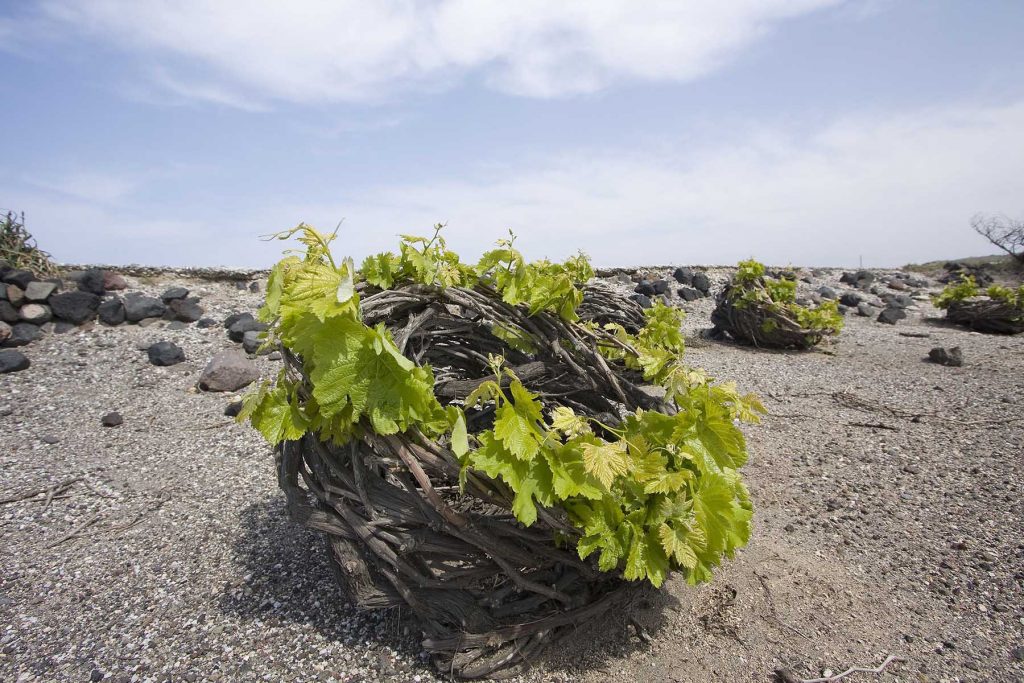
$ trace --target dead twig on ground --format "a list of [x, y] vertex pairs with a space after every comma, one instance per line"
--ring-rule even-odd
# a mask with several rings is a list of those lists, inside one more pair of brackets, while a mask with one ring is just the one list
[[101, 516], [97, 513], [86, 519], [86, 520], [59, 539], [45, 546], [47, 549], [52, 548], [78, 536], [87, 528], [98, 521]]
[[4, 498], [0, 499], [0, 505], [7, 504], [33, 498], [44, 493], [48, 495], [47, 504], [54, 494], [61, 492], [76, 482], [82, 479], [82, 476], [76, 476], [65, 480], [56, 484], [32, 489]]
[[838, 674], [832, 676], [810, 679], [800, 679], [799, 683], [833, 683], [842, 679], [854, 673], [861, 672], [866, 673], [881, 674], [893, 662], [905, 662], [905, 659], [894, 655], [889, 655], [877, 668], [857, 667], [852, 667]]
[[884, 429], [894, 431], [899, 431], [899, 428], [894, 426], [881, 423], [857, 422], [849, 422], [845, 425], [853, 427]]
[[759, 581], [766, 594], [767, 601], [773, 618], [780, 625], [788, 629], [807, 640], [811, 640], [810, 636], [807, 635], [795, 627], [782, 620], [778, 614], [771, 591], [766, 579], [767, 578], [755, 571], [754, 574]]

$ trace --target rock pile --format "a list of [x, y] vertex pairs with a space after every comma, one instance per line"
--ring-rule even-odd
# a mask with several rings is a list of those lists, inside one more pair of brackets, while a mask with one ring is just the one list
[[183, 287], [171, 287], [158, 298], [133, 291], [122, 296], [112, 293], [127, 289], [127, 282], [119, 274], [99, 269], [92, 269], [67, 275], [66, 281], [58, 278], [40, 279], [30, 271], [14, 269], [0, 261], [0, 346], [9, 347], [23, 346], [39, 338], [43, 331], [66, 332], [78, 326], [88, 325], [97, 319], [104, 325], [113, 326], [129, 323], [146, 324], [162, 319], [180, 325], [200, 321], [204, 312], [197, 297], [189, 297], [189, 290]]

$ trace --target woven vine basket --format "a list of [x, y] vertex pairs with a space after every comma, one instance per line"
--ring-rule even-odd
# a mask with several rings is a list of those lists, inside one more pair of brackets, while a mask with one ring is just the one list
[[722, 296], [712, 313], [711, 321], [717, 328], [727, 333], [736, 340], [759, 347], [809, 349], [820, 343], [824, 337], [823, 331], [804, 328], [785, 311], [771, 306], [752, 305], [740, 306]]
[[1024, 310], [1012, 304], [987, 297], [974, 297], [958, 301], [952, 301], [947, 308], [946, 319], [953, 323], [966, 326], [980, 332], [1002, 334], [1015, 334], [1024, 332]]
[[[580, 533], [558, 508], [540, 509], [538, 521], [526, 529], [511, 514], [512, 493], [503, 482], [470, 470], [460, 492], [460, 461], [450, 450], [414, 431], [382, 437], [367, 429], [364, 436], [339, 447], [323, 442], [312, 434], [277, 446], [278, 475], [292, 518], [323, 533], [342, 587], [354, 605], [367, 610], [404, 605], [415, 614], [426, 637], [424, 643], [439, 670], [464, 679], [513, 673], [578, 624], [627, 607], [651, 587], [647, 582], [628, 582], [616, 573], [599, 571], [593, 557], [581, 562], [575, 548]], [[590, 343], [557, 316], [542, 312], [531, 316], [481, 289], [406, 287], [382, 291], [362, 290], [362, 319], [368, 326], [382, 322], [390, 329], [400, 351], [418, 364], [432, 364], [436, 373], [435, 395], [443, 402], [464, 398], [489, 376], [488, 353], [502, 354], [525, 386], [544, 395], [545, 404], [570, 406], [579, 413], [612, 420], [625, 409], [672, 410], [652, 392], [645, 391], [637, 374], [611, 367]], [[578, 312], [587, 320], [618, 323], [634, 332], [645, 324], [641, 309], [632, 302], [591, 285]], [[533, 354], [518, 353], [486, 330], [494, 320], [526, 331], [541, 342]], [[283, 348], [288, 373], [302, 378], [301, 360]], [[471, 432], [489, 420], [485, 410]]]

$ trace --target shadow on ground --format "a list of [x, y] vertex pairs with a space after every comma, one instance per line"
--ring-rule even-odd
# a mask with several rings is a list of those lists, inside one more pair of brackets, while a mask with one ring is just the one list
[[[293, 523], [288, 516], [283, 496], [274, 496], [248, 506], [240, 514], [241, 533], [234, 547], [234, 556], [239, 569], [238, 581], [225, 589], [220, 598], [220, 608], [226, 614], [248, 620], [258, 620], [270, 627], [286, 624], [302, 624], [313, 628], [329, 640], [350, 645], [355, 649], [380, 650], [379, 669], [381, 674], [398, 676], [413, 670], [433, 671], [420, 643], [420, 629], [412, 613], [399, 609], [360, 612], [351, 605], [338, 584], [323, 542], [319, 534]], [[535, 664], [550, 671], [581, 672], [578, 662], [585, 659], [588, 669], [646, 647], [664, 624], [665, 613], [676, 605], [675, 599], [664, 592], [653, 592], [641, 600], [633, 610], [607, 615], [596, 624], [582, 624], [559, 640], [557, 647], [542, 656]], [[400, 663], [395, 667], [387, 650], [397, 653]], [[571, 652], [588, 652], [586, 657], [575, 658]]]

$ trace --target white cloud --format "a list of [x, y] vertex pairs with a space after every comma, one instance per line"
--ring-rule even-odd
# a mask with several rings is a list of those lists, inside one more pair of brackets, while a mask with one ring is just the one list
[[43, 14], [65, 29], [121, 46], [166, 69], [165, 82], [176, 86], [174, 92], [225, 104], [243, 102], [252, 107], [271, 99], [298, 102], [359, 101], [381, 99], [405, 87], [439, 88], [460, 78], [480, 74], [493, 88], [519, 95], [547, 97], [594, 92], [621, 81], [687, 81], [708, 73], [781, 22], [838, 3], [843, 0], [668, 0], [640, 3], [617, 0], [518, 0], [396, 0], [372, 2], [353, 0], [294, 0], [284, 3], [271, 2], [182, 0], [44, 0]]

